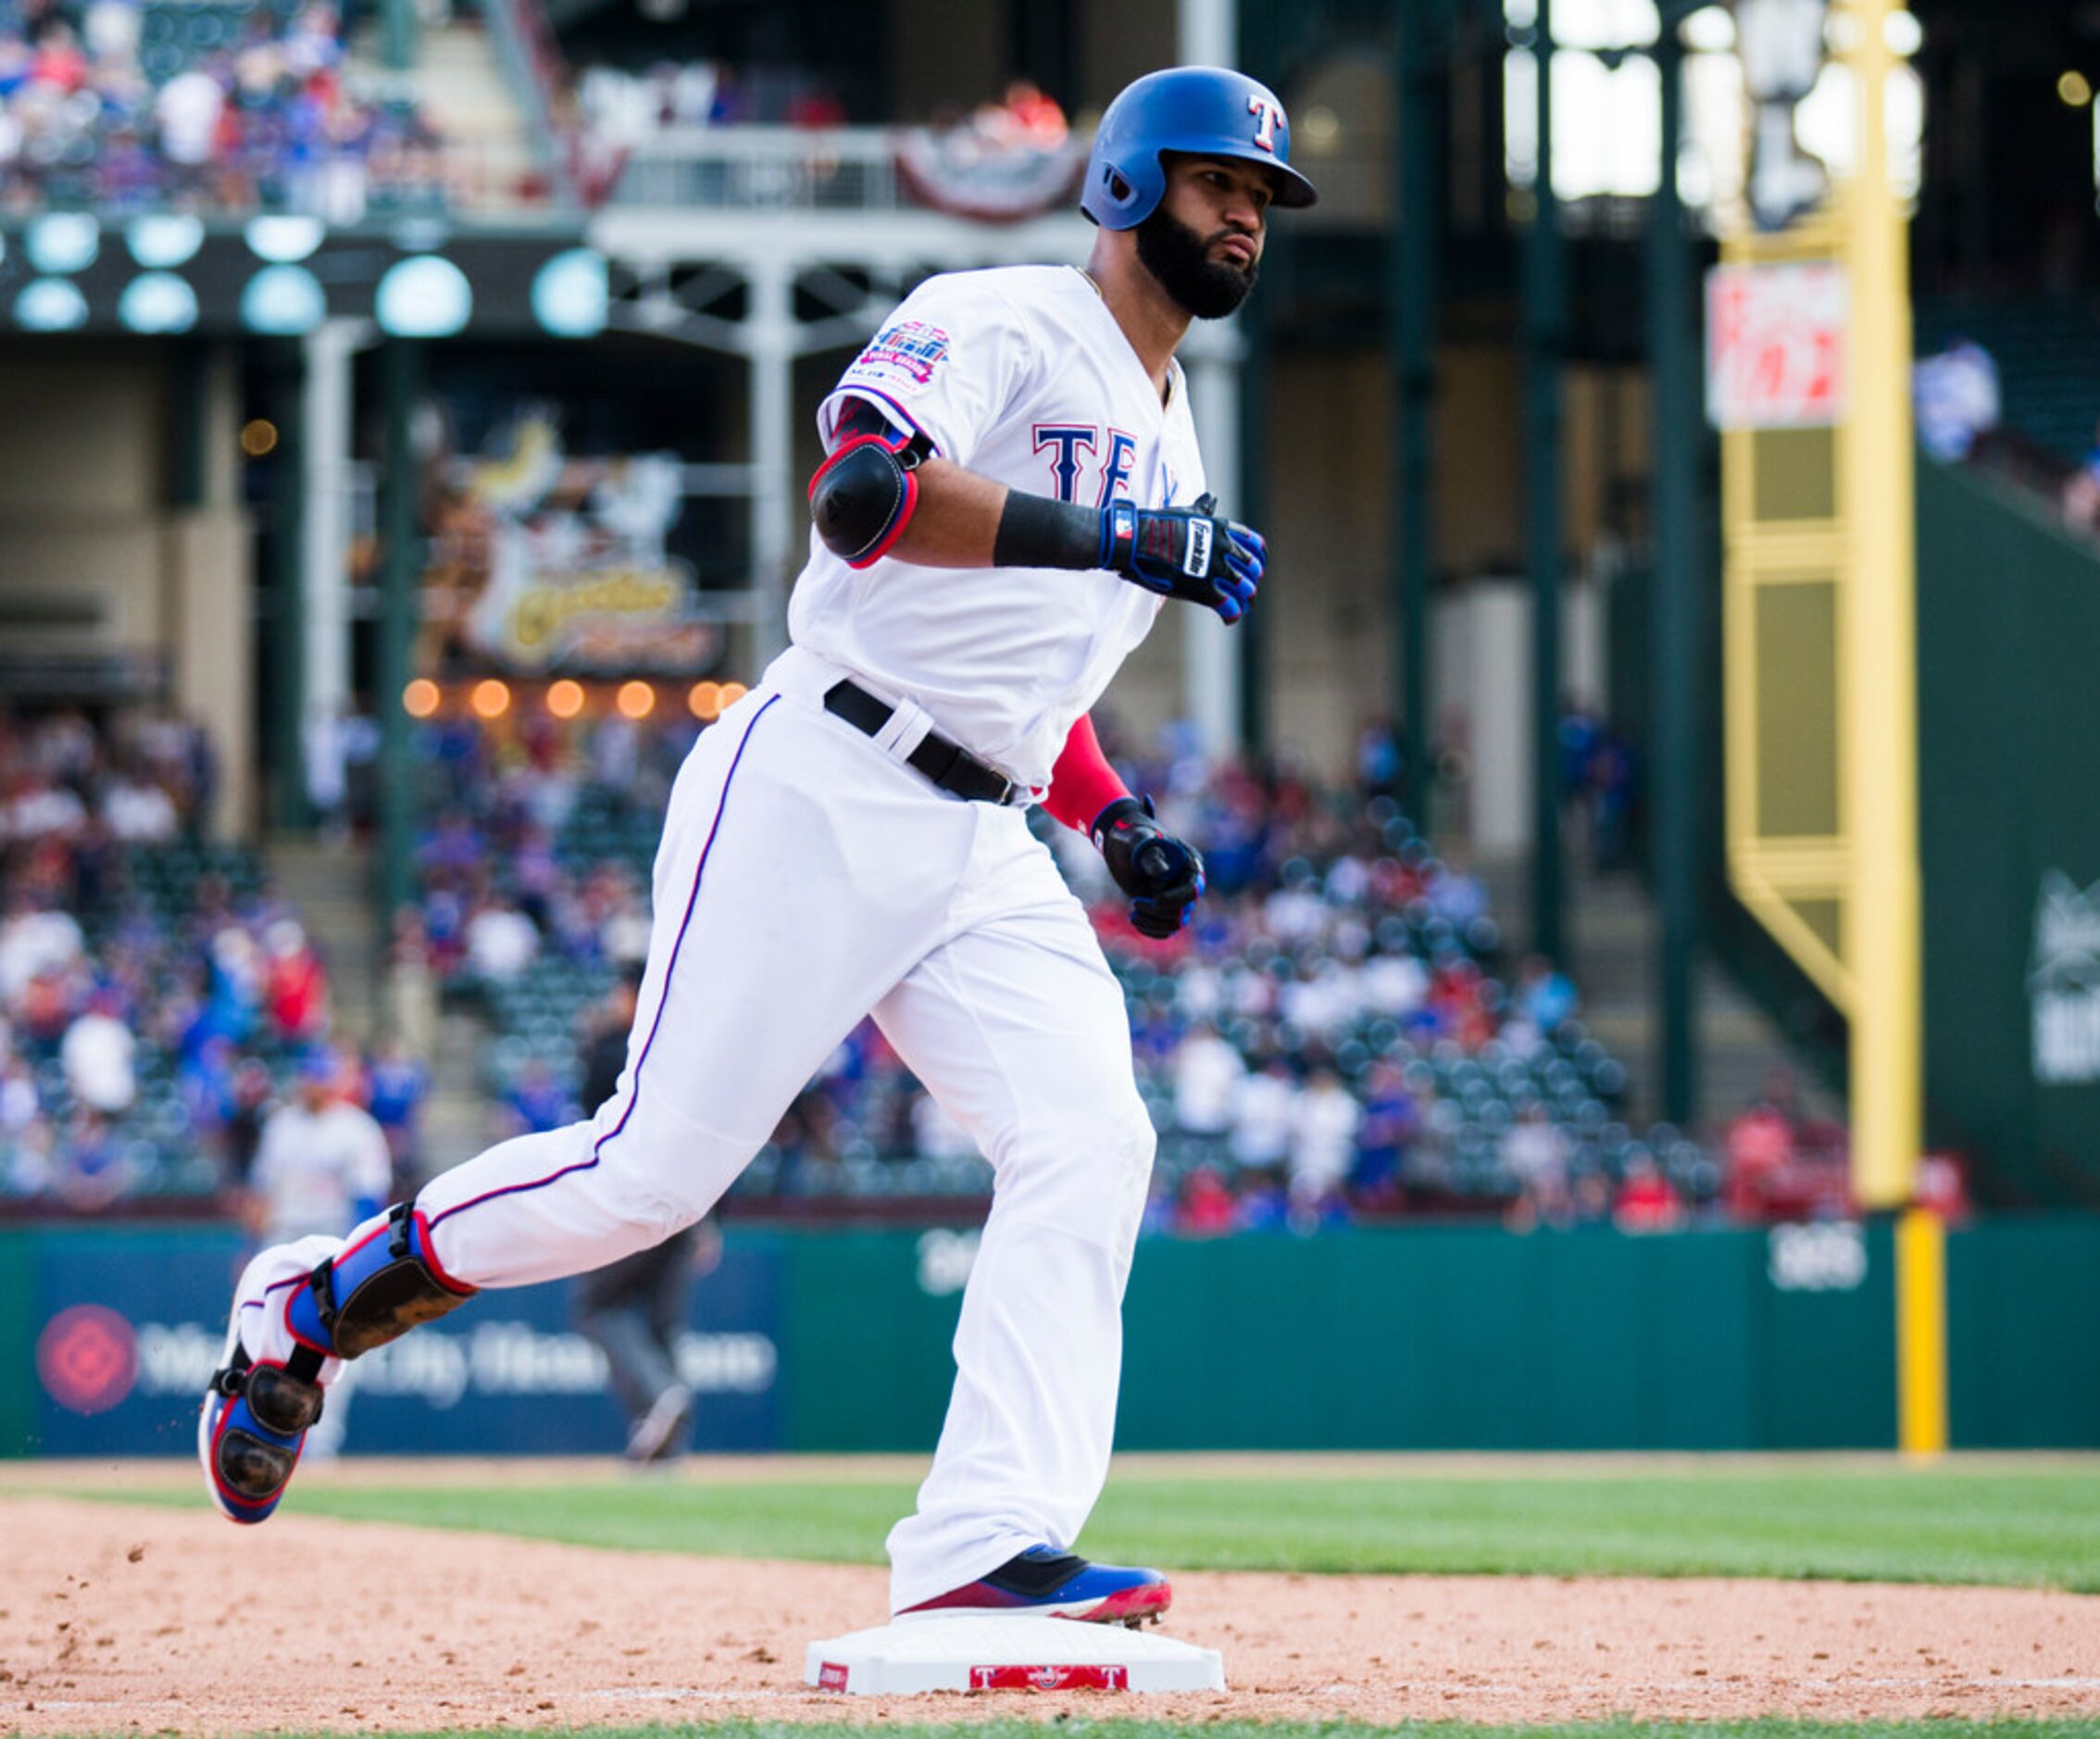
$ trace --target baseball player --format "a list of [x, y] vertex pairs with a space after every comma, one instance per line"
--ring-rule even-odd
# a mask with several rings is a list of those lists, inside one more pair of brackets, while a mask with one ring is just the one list
[[829, 456], [809, 484], [813, 538], [790, 610], [791, 645], [691, 751], [671, 794], [655, 870], [655, 928], [619, 1091], [589, 1121], [498, 1145], [340, 1240], [310, 1238], [262, 1253], [244, 1273], [199, 1432], [208, 1489], [225, 1514], [256, 1522], [275, 1509], [339, 1363], [459, 1306], [480, 1289], [540, 1282], [617, 1260], [698, 1220], [726, 1190], [824, 1057], [867, 1013], [993, 1164], [996, 1186], [955, 1338], [956, 1385], [930, 1475], [889, 1541], [894, 1613], [994, 1610], [1135, 1622], [1165, 1611], [1171, 1591], [1158, 1571], [1091, 1565], [1071, 1549], [1106, 1476], [1120, 1362], [1120, 1307], [1155, 1149], [1119, 993], [1084, 915], [1025, 820], [1031, 803], [1093, 837], [1144, 934], [1171, 935], [1205, 886], [1198, 851], [1164, 832], [1105, 761], [1087, 712], [1168, 599], [1240, 620], [1265, 569], [1261, 537], [1213, 511], [1175, 351], [1193, 319], [1228, 316], [1253, 286], [1271, 208], [1312, 205], [1275, 94], [1237, 71], [1186, 67], [1141, 78], [1109, 106], [1093, 145], [1081, 206], [1100, 228], [1087, 267], [1025, 267], [931, 277], [902, 303], [819, 408]]

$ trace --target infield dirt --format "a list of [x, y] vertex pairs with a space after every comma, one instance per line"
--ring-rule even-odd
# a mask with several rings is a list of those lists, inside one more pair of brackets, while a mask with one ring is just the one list
[[1554, 1721], [1614, 1715], [1696, 1719], [1779, 1713], [1829, 1719], [2100, 1713], [2100, 1596], [1997, 1589], [1756, 1582], [1180, 1574], [1169, 1632], [1223, 1650], [1231, 1691], [1140, 1699], [1016, 1694], [851, 1701], [805, 1689], [799, 1676], [807, 1642], [883, 1621], [885, 1577], [878, 1569], [640, 1554], [282, 1514], [263, 1528], [239, 1529], [213, 1514], [17, 1495], [0, 1497], [0, 1730], [30, 1735], [138, 1730], [184, 1734], [609, 1724], [726, 1718], [945, 1720], [1119, 1706], [1165, 1719]]

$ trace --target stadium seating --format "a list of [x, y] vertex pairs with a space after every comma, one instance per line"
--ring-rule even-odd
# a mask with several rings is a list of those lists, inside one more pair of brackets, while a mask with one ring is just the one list
[[[1161, 1134], [1155, 1191], [1167, 1202], [1199, 1170], [1244, 1186], [1221, 1136], [1183, 1132], [1174, 1104], [1173, 1066], [1180, 1043], [1228, 987], [1220, 1032], [1251, 1069], [1281, 1057], [1296, 1079], [1331, 1068], [1360, 1100], [1381, 1068], [1426, 1108], [1423, 1143], [1442, 1156], [1433, 1174], [1378, 1196], [1349, 1190], [1335, 1211], [1496, 1213], [1524, 1195], [1503, 1138], [1534, 1107], [1561, 1132], [1569, 1186], [1601, 1218], [1624, 1177], [1651, 1160], [1687, 1207], [1709, 1209], [1720, 1192], [1719, 1166], [1693, 1137], [1664, 1124], [1636, 1133], [1625, 1121], [1627, 1070], [1571, 1017], [1541, 1033], [1513, 1020], [1512, 994], [1497, 977], [1503, 939], [1490, 914], [1441, 899], [1440, 878], [1467, 879], [1441, 862], [1387, 799], [1303, 792], [1264, 798], [1252, 821], [1268, 844], [1249, 857], [1221, 851], [1203, 918], [1185, 943], [1152, 947], [1131, 933], [1111, 890], [1094, 884], [1095, 920], [1122, 990], [1136, 1042], [1140, 1084]], [[866, 1022], [814, 1081], [731, 1193], [732, 1203], [859, 1202], [928, 1205], [988, 1193], [990, 1169], [949, 1132], [927, 1142], [918, 1086]], [[476, 898], [557, 908], [607, 865], [645, 891], [661, 815], [631, 786], [587, 776], [576, 783], [553, 842], [560, 885], [531, 897], [519, 884], [514, 846], [529, 826], [519, 792], [486, 776], [509, 750], [430, 737], [425, 793], [442, 813], [427, 838], [481, 841], [424, 870], [431, 924], [441, 931]], [[580, 1082], [580, 1025], [615, 976], [595, 940], [547, 925], [539, 954], [502, 977], [479, 976], [457, 950], [451, 988], [475, 998], [490, 1024], [480, 1086], [499, 1098], [535, 1063], [572, 1090]], [[1433, 1007], [1381, 1013], [1357, 987], [1367, 963], [1402, 955], [1420, 964]], [[1340, 996], [1341, 1017], [1306, 1031], [1283, 1016], [1293, 986], [1310, 984]], [[690, 733], [653, 733], [637, 757], [662, 784]], [[1183, 795], [1186, 807], [1244, 806], [1254, 786], [1244, 779]], [[1289, 947], [1267, 932], [1276, 897], [1296, 902]], [[588, 761], [588, 736], [569, 743], [569, 765]], [[1062, 831], [1038, 816], [1046, 839]]]
[[[96, 1207], [163, 1197], [210, 1198], [235, 1177], [239, 1164], [226, 1120], [242, 1070], [255, 1109], [289, 1073], [309, 1035], [278, 1029], [269, 993], [270, 950], [302, 935], [294, 914], [271, 894], [254, 851], [204, 842], [194, 831], [204, 756], [188, 731], [167, 720], [121, 721], [98, 732], [73, 714], [23, 723], [0, 719], [0, 1070], [31, 1086], [33, 1099], [0, 1092], [0, 1198]], [[129, 1062], [117, 1068], [118, 1091], [101, 1108], [83, 1100], [81, 1080], [66, 1062], [68, 1041], [82, 1016], [110, 1013], [130, 1034]], [[167, 791], [168, 836], [126, 842], [110, 837], [111, 794], [120, 786]], [[41, 923], [56, 930], [54, 946], [24, 947], [27, 930]]]
[[435, 139], [412, 105], [367, 88], [344, 68], [348, 50], [334, 9], [322, 0], [101, 0], [31, 8], [7, 0], [0, 4], [0, 202], [16, 216], [49, 209], [89, 209], [114, 215], [174, 208], [201, 214], [289, 209], [350, 223], [375, 208], [395, 211], [443, 203], [442, 181], [429, 159]]

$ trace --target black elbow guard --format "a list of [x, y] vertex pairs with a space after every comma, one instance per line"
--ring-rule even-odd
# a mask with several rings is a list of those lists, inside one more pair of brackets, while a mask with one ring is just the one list
[[867, 568], [888, 553], [907, 528], [919, 500], [918, 463], [926, 455], [919, 437], [903, 444], [883, 434], [858, 434], [843, 443], [811, 479], [808, 497], [817, 532], [826, 546], [855, 569]]

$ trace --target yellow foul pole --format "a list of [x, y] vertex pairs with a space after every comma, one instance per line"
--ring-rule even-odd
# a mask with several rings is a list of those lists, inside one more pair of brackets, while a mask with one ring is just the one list
[[[1910, 391], [1911, 331], [1906, 219], [1889, 178], [1885, 94], [1895, 64], [1884, 30], [1894, 0], [1851, 0], [1846, 50], [1859, 111], [1858, 156], [1843, 223], [1850, 294], [1851, 414], [1844, 428], [1839, 478], [1856, 555], [1843, 634], [1842, 788], [1854, 854], [1847, 949], [1856, 991], [1850, 1015], [1854, 1185], [1863, 1207], [1896, 1211], [1912, 1204], [1922, 1142], [1921, 905], [1918, 846], [1914, 455]], [[1904, 1450], [1932, 1455], [1946, 1446], [1943, 1230], [1933, 1215], [1906, 1214], [1896, 1240], [1899, 1426]]]

